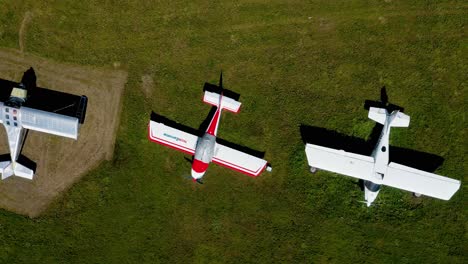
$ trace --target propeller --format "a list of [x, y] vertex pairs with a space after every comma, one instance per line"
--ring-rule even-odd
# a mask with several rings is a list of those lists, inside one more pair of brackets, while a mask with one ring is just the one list
[[197, 184], [202, 184], [204, 183], [200, 180], [202, 179], [193, 179], [193, 181], [199, 183]]
[[204, 183], [200, 180], [202, 179], [196, 179], [191, 176], [185, 176], [186, 179], [190, 179], [194, 182], [199, 183], [197, 184], [202, 184]]
[[223, 88], [222, 79], [222, 72], [221, 70], [219, 83], [219, 87], [222, 91]]
[[367, 206], [367, 201], [358, 200], [357, 202], [361, 203], [366, 204], [367, 207], [377, 207], [383, 204], [382, 202], [378, 202], [374, 201], [373, 204], [372, 202], [370, 206]]

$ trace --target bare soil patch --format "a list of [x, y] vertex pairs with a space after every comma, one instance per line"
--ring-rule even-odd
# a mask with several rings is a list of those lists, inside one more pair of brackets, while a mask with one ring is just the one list
[[[126, 71], [77, 66], [55, 62], [30, 55], [24, 55], [20, 51], [7, 49], [0, 49], [0, 78], [15, 81], [20, 81], [23, 74], [29, 67], [33, 67], [37, 76], [37, 85], [41, 87], [88, 97], [88, 107], [85, 121], [80, 130], [78, 140], [74, 140], [32, 131], [28, 133], [22, 154], [37, 163], [35, 178], [31, 181], [16, 177], [12, 177], [0, 182], [0, 207], [18, 213], [34, 217], [43, 212], [56, 196], [68, 188], [90, 170], [96, 167], [104, 159], [110, 160], [112, 158], [121, 105], [121, 99], [126, 81], [127, 75]], [[0, 154], [9, 153], [4, 127], [0, 126]]]

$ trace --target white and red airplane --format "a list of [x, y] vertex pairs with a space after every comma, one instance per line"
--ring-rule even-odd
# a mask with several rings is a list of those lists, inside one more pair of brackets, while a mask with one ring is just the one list
[[226, 167], [250, 176], [255, 177], [267, 168], [267, 161], [249, 154], [234, 149], [220, 144], [216, 142], [216, 137], [221, 116], [222, 110], [227, 110], [231, 112], [238, 113], [240, 109], [241, 103], [233, 99], [217, 93], [205, 91], [203, 101], [217, 107], [216, 111], [204, 135], [201, 137], [170, 127], [161, 122], [150, 120], [149, 127], [149, 139], [154, 142], [167, 146], [194, 156], [191, 173], [193, 181], [201, 183], [200, 179], [204, 176], [210, 162], [213, 162]]

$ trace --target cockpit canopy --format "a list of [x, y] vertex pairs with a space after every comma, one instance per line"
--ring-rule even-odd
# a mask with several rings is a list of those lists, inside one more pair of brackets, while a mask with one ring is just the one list
[[376, 192], [380, 190], [381, 185], [373, 183], [374, 182], [369, 181], [365, 181], [364, 184], [365, 186], [369, 191]]
[[209, 134], [206, 134], [198, 140], [197, 147], [194, 158], [203, 162], [207, 163], [211, 162], [211, 160], [214, 154], [215, 141], [215, 137], [214, 136]]

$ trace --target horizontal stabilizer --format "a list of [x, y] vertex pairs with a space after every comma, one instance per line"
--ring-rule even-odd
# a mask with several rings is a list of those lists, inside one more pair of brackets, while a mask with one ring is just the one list
[[378, 123], [383, 124], [385, 123], [387, 117], [387, 113], [386, 109], [382, 108], [370, 107], [368, 117]]
[[240, 109], [241, 103], [231, 98], [224, 96], [222, 96], [220, 101], [220, 94], [212, 92], [206, 91], [205, 90], [203, 101], [208, 104], [210, 104], [217, 107], [221, 107], [223, 109], [236, 113], [238, 113]]
[[10, 161], [4, 161], [0, 162], [0, 172], [2, 175], [2, 180], [14, 175], [20, 177], [32, 180], [34, 175], [34, 171], [31, 169], [17, 162], [13, 163]]
[[372, 178], [374, 166], [374, 158], [367, 156], [352, 153], [341, 150], [333, 149], [311, 144], [306, 144], [306, 155], [310, 167], [312, 167], [345, 175], [365, 180], [376, 180]]
[[14, 175], [12, 174], [14, 174], [12, 169], [11, 162], [10, 160], [6, 161], [1, 161], [0, 164], [0, 172], [2, 175], [2, 180]]
[[410, 122], [410, 117], [407, 115], [401, 112], [397, 112], [394, 117], [390, 123], [390, 126], [393, 127], [408, 127]]
[[449, 200], [460, 187], [460, 181], [426, 172], [391, 162], [388, 166], [387, 171], [383, 179], [382, 184], [420, 194], [445, 200]]
[[14, 173], [16, 176], [32, 180], [34, 173], [35, 172], [31, 169], [17, 162], [16, 161], [14, 168]]

